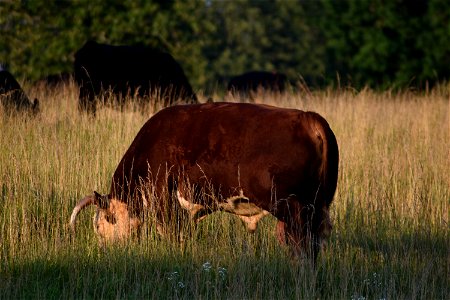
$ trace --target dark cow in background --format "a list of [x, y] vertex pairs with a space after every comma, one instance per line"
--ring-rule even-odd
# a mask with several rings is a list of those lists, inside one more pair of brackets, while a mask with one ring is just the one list
[[[189, 211], [191, 218], [196, 221], [217, 210], [221, 210], [237, 215], [247, 224], [250, 231], [254, 231], [260, 218], [270, 213], [279, 220], [275, 230], [280, 243], [289, 245], [295, 254], [303, 253], [315, 258], [324, 239], [331, 233], [329, 210], [337, 186], [339, 153], [336, 139], [326, 120], [316, 113], [270, 106], [244, 103], [210, 103], [204, 104], [174, 106], [161, 110], [146, 122], [121, 160], [113, 176], [109, 194], [102, 196], [97, 193], [86, 197], [74, 208], [71, 218], [73, 229], [78, 213], [92, 203], [97, 206], [94, 222], [94, 227], [101, 241], [127, 238], [140, 226], [144, 209], [156, 210], [157, 225], [167, 222], [170, 214], [166, 208], [177, 202], [183, 208]], [[168, 190], [171, 197], [163, 197]]]
[[7, 111], [27, 111], [35, 114], [39, 112], [39, 102], [36, 98], [32, 103], [29, 99], [19, 84], [16, 80], [11, 73], [5, 70], [0, 67], [0, 101]]
[[245, 96], [249, 95], [253, 92], [257, 92], [259, 88], [260, 89], [265, 92], [284, 92], [286, 88], [287, 78], [284, 74], [275, 72], [257, 71], [252, 71], [231, 78], [228, 84], [228, 91], [234, 94], [239, 94]]
[[95, 112], [95, 98], [100, 95], [102, 91], [110, 91], [115, 95], [123, 98], [127, 96], [146, 98], [156, 94], [164, 101], [164, 105], [170, 105], [177, 101], [188, 103], [194, 103], [198, 100], [181, 67], [171, 55], [156, 49], [142, 46], [115, 46], [97, 43], [89, 40], [75, 55], [74, 72], [75, 80], [79, 86], [79, 104], [81, 109]]
[[60, 86], [68, 86], [73, 78], [73, 74], [68, 72], [61, 72], [63, 73], [59, 73], [51, 74], [47, 75], [39, 81], [50, 87], [53, 88]]

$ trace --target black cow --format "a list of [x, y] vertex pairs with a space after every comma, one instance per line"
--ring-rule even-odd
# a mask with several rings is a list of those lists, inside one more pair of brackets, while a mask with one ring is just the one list
[[181, 67], [171, 55], [156, 49], [142, 46], [115, 46], [97, 43], [89, 40], [75, 55], [74, 72], [75, 80], [79, 86], [80, 91], [79, 98], [79, 105], [81, 109], [95, 112], [95, 98], [100, 95], [102, 91], [110, 91], [115, 95], [123, 98], [127, 96], [137, 96], [141, 98], [148, 98], [152, 95], [158, 95], [165, 105], [170, 105], [176, 102], [197, 103], [197, 98]]
[[19, 84], [16, 80], [11, 73], [6, 70], [0, 68], [0, 101], [8, 112], [13, 110], [20, 111], [28, 111], [34, 114], [39, 113], [39, 102], [36, 98], [32, 103], [29, 99]]
[[60, 73], [50, 74], [42, 78], [39, 82], [44, 84], [51, 88], [54, 88], [60, 86], [68, 86], [73, 78], [73, 74], [68, 72], [64, 72]]
[[287, 77], [282, 73], [259, 71], [252, 71], [231, 78], [228, 85], [228, 91], [235, 94], [248, 95], [253, 92], [257, 92], [259, 88], [260, 89], [265, 92], [284, 92], [286, 87]]
[[[167, 207], [172, 207], [171, 201], [188, 210], [192, 219], [199, 220], [216, 210], [222, 210], [237, 215], [247, 224], [250, 231], [254, 231], [260, 218], [270, 213], [278, 219], [276, 230], [279, 241], [290, 245], [296, 254], [305, 253], [315, 258], [322, 242], [331, 232], [329, 209], [337, 186], [339, 153], [336, 138], [325, 119], [316, 113], [245, 103], [210, 103], [206, 104], [172, 106], [162, 110], [149, 119], [139, 132], [119, 164], [113, 176], [109, 194], [104, 196], [95, 193], [86, 197], [74, 208], [71, 218], [72, 227], [80, 210], [91, 204], [97, 205], [94, 227], [102, 241], [128, 238], [131, 232], [140, 227], [142, 210], [148, 209], [158, 211], [156, 224], [167, 222], [168, 214]], [[168, 189], [173, 198], [166, 200], [164, 194]]]

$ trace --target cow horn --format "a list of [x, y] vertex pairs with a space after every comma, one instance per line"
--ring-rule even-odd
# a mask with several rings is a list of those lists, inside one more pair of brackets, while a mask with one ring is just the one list
[[75, 207], [71, 215], [70, 222], [70, 226], [72, 230], [72, 232], [75, 232], [75, 226], [76, 218], [80, 211], [86, 207], [92, 204], [94, 204], [94, 199], [93, 195], [91, 195], [84, 197]]

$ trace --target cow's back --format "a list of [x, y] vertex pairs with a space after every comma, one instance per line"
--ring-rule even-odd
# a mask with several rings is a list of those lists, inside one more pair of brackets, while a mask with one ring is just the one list
[[161, 51], [153, 48], [141, 46], [114, 46], [88, 41], [75, 55], [75, 79], [80, 87], [80, 100], [81, 106], [89, 106], [88, 102], [94, 101], [94, 97], [99, 95], [102, 90], [110, 89], [114, 93], [122, 96], [137, 94], [141, 97], [148, 97], [154, 92], [166, 98], [165, 104], [169, 104], [179, 98], [186, 99], [186, 102], [196, 102], [196, 97], [188, 80], [181, 67], [170, 54]]
[[284, 92], [287, 79], [286, 75], [281, 73], [274, 72], [256, 71], [252, 71], [231, 78], [228, 85], [228, 91], [233, 92], [247, 93], [253, 91], [257, 91], [260, 87], [265, 91], [280, 92]]
[[0, 70], [0, 103], [4, 105], [7, 110], [13, 109], [22, 110], [29, 110], [34, 113], [37, 113], [39, 110], [39, 103], [37, 99], [34, 100], [34, 103], [31, 102], [23, 90], [20, 85], [10, 72], [4, 70]]
[[[178, 106], [164, 109], [151, 118], [142, 128], [121, 161], [114, 176], [112, 190], [127, 194], [134, 194], [139, 178], [149, 178], [162, 184], [166, 183], [166, 172], [177, 175], [181, 170], [193, 182], [202, 185], [214, 184], [219, 199], [235, 195], [240, 189], [259, 206], [270, 211], [270, 197], [287, 197], [291, 194], [307, 195], [310, 202], [316, 191], [310, 187], [320, 185], [323, 158], [315, 126], [320, 126], [323, 119], [316, 114], [290, 109], [282, 109], [264, 105], [225, 103]], [[325, 121], [323, 125], [325, 133], [329, 128]]]

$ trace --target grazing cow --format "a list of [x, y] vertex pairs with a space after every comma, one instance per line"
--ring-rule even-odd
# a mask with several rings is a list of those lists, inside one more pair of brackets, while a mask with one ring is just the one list
[[170, 54], [155, 49], [142, 46], [113, 46], [89, 41], [75, 53], [74, 74], [75, 80], [79, 86], [79, 107], [84, 110], [95, 112], [95, 97], [100, 95], [102, 91], [109, 91], [120, 97], [135, 96], [142, 98], [158, 95], [164, 101], [164, 105], [169, 105], [177, 101], [189, 103], [197, 103], [197, 98], [181, 67]]
[[36, 98], [32, 103], [24, 92], [19, 84], [15, 79], [9, 71], [0, 68], [0, 101], [6, 109], [10, 111], [14, 110], [19, 111], [28, 111], [34, 113], [34, 114], [39, 112], [39, 102]]
[[251, 71], [238, 76], [231, 78], [228, 85], [228, 91], [232, 93], [247, 95], [253, 92], [257, 92], [260, 87], [263, 91], [276, 92], [284, 92], [287, 79], [286, 75], [280, 73], [260, 71]]
[[[180, 206], [188, 210], [193, 220], [199, 220], [216, 210], [221, 210], [237, 215], [247, 224], [250, 231], [254, 231], [260, 218], [270, 213], [278, 219], [276, 233], [280, 242], [289, 244], [296, 254], [305, 253], [315, 258], [322, 242], [330, 233], [329, 209], [337, 184], [339, 154], [336, 139], [326, 120], [316, 113], [270, 106], [244, 103], [210, 103], [204, 104], [174, 106], [162, 110], [149, 119], [139, 132], [120, 162], [113, 176], [109, 194], [104, 196], [97, 193], [87, 196], [74, 208], [71, 218], [71, 224], [74, 229], [76, 218], [81, 209], [91, 204], [98, 206], [93, 225], [102, 241], [128, 237], [130, 233], [140, 227], [142, 210], [149, 207], [159, 209], [158, 222], [163, 222], [167, 207], [162, 196], [166, 188], [173, 197], [166, 197], [170, 207], [176, 198]], [[146, 186], [152, 186], [152, 192], [146, 192]]]

